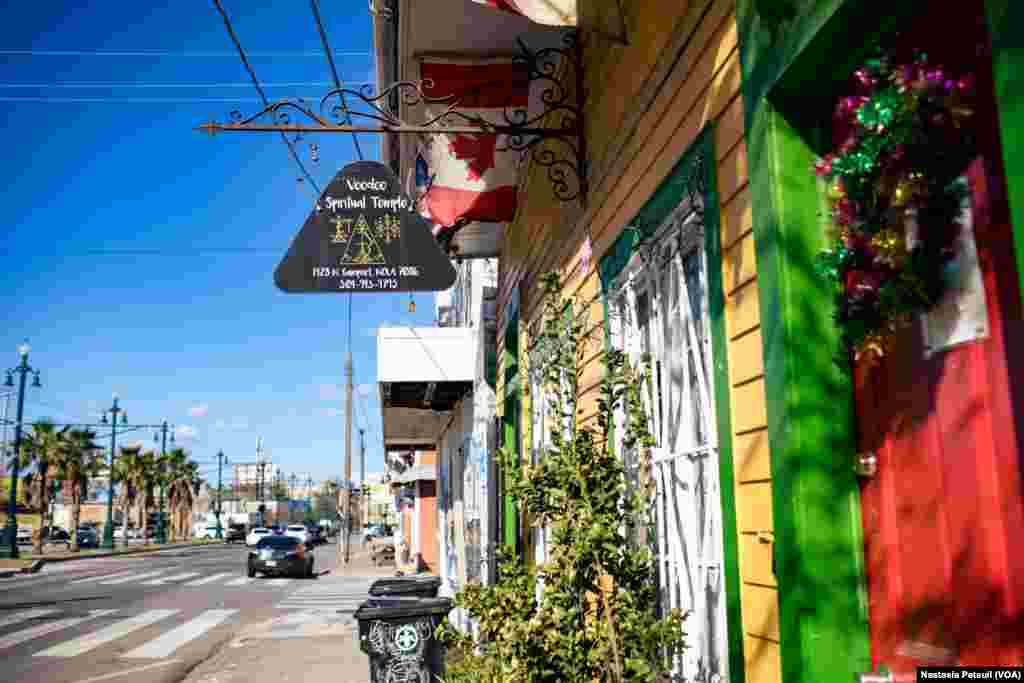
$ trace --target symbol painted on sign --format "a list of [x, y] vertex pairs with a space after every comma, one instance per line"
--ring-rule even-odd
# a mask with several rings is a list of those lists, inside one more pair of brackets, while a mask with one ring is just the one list
[[397, 628], [394, 641], [399, 650], [403, 652], [408, 652], [416, 649], [419, 643], [420, 637], [414, 624], [406, 624]]

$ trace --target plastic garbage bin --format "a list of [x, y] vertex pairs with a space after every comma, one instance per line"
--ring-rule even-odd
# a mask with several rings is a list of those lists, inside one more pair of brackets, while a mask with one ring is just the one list
[[441, 578], [434, 576], [404, 576], [378, 579], [372, 583], [368, 591], [370, 596], [377, 597], [402, 596], [413, 597], [436, 598], [441, 584]]
[[360, 647], [369, 657], [370, 683], [434, 683], [444, 672], [444, 645], [435, 639], [434, 632], [437, 626], [453, 607], [452, 601], [446, 598], [390, 597], [370, 598], [361, 605], [354, 615], [358, 623]]

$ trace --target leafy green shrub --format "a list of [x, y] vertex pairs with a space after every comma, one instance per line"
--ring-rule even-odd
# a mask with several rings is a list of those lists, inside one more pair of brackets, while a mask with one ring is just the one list
[[[639, 459], [640, 473], [649, 472], [652, 441], [641, 395], [649, 373], [632, 369], [622, 351], [608, 350], [602, 356], [604, 375], [595, 424], [576, 424], [583, 326], [571, 313], [567, 322], [557, 274], [545, 276], [545, 320], [540, 340], [544, 390], [561, 420], [538, 464], [524, 467], [511, 450], [502, 449], [498, 455], [501, 471], [509, 479], [509, 493], [530, 515], [532, 525], [550, 528], [549, 561], [534, 569], [527, 566], [507, 548], [500, 552], [498, 575], [494, 585], [468, 584], [454, 600], [479, 626], [478, 635], [464, 634], [446, 622], [438, 627], [438, 637], [448, 642], [447, 683], [590, 683], [594, 681], [659, 681], [683, 643], [682, 616], [677, 609], [662, 618], [657, 611], [658, 591], [653, 556], [643, 539], [652, 528], [647, 509], [654, 485], [646, 475], [631, 483], [624, 466], [625, 453]], [[624, 432], [618, 440], [612, 432], [617, 410], [625, 411]], [[544, 585], [538, 598], [537, 581]]]

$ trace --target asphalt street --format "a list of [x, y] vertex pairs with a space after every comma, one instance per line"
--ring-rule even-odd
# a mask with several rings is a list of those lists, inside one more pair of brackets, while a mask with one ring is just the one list
[[[0, 580], [0, 681], [23, 683], [90, 683], [130, 681], [134, 683], [172, 683], [183, 680], [193, 668], [215, 653], [246, 625], [291, 612], [301, 619], [306, 612], [352, 613], [364, 598], [373, 577], [348, 577], [329, 591], [317, 590], [317, 579], [246, 577], [246, 548], [239, 544], [171, 550], [121, 558], [92, 559], [47, 565], [37, 574]], [[314, 550], [316, 573], [323, 575], [335, 568], [337, 546], [330, 543]]]

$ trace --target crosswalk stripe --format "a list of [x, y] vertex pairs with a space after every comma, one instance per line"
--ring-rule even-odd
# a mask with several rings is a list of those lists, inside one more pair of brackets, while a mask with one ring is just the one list
[[205, 585], [231, 575], [231, 572], [223, 572], [189, 582], [184, 584], [186, 586], [192, 587]]
[[58, 612], [56, 609], [36, 609], [21, 613], [17, 613], [0, 620], [0, 627], [4, 627], [39, 617]]
[[80, 655], [112, 641], [178, 613], [179, 609], [153, 609], [115, 623], [94, 633], [62, 643], [34, 655], [38, 657], [61, 657], [66, 658]]
[[167, 570], [157, 570], [141, 574], [132, 574], [109, 580], [104, 580], [99, 582], [100, 585], [114, 585], [127, 583], [156, 576], [165, 572]]
[[63, 629], [69, 628], [93, 619], [115, 613], [117, 609], [106, 609], [102, 610], [91, 610], [88, 615], [80, 617], [73, 617], [45, 623], [28, 629], [11, 634], [0, 639], [0, 650], [10, 648], [32, 639], [44, 636]]
[[151, 641], [121, 656], [130, 659], [147, 658], [160, 658], [169, 656], [180, 647], [222, 623], [238, 611], [237, 609], [216, 609], [210, 610]]
[[153, 580], [144, 582], [143, 585], [152, 586], [164, 585], [168, 582], [182, 580], [194, 577], [199, 575], [199, 572], [189, 572], [181, 574], [168, 576]]
[[228, 582], [224, 585], [229, 586], [240, 586], [245, 585], [253, 581], [254, 579], [246, 577], [241, 577]]
[[131, 571], [123, 571], [112, 574], [108, 574], [96, 576], [92, 576], [81, 579], [79, 579], [69, 582], [72, 585], [79, 584], [106, 579], [110, 579], [134, 573]]

